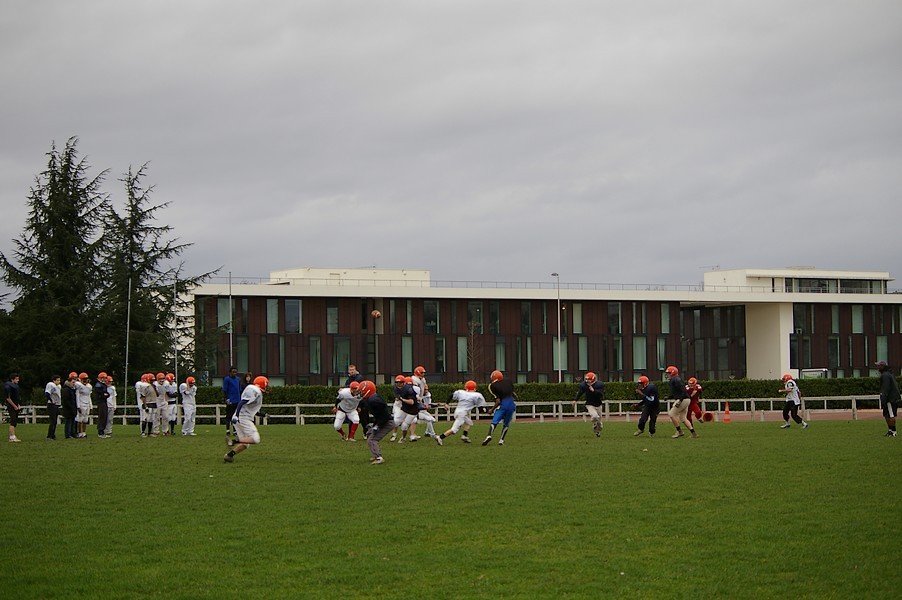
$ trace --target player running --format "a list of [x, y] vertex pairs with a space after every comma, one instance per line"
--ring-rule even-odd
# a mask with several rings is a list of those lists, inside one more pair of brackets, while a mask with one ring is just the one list
[[502, 371], [496, 370], [491, 373], [491, 381], [489, 389], [495, 399], [494, 412], [488, 435], [482, 442], [483, 447], [488, 445], [492, 439], [496, 426], [503, 421], [504, 425], [498, 445], [503, 445], [512, 420], [516, 411], [516, 397], [511, 380], [505, 379]]
[[451, 428], [444, 433], [434, 438], [439, 446], [443, 446], [443, 440], [454, 435], [462, 428], [461, 441], [465, 443], [471, 443], [468, 433], [470, 428], [473, 424], [470, 414], [473, 409], [477, 409], [486, 405], [486, 401], [482, 394], [476, 391], [477, 385], [475, 381], [470, 380], [465, 383], [464, 389], [455, 391], [452, 396], [451, 400], [457, 404], [454, 414], [455, 419]]
[[417, 392], [418, 402], [422, 405], [423, 409], [417, 414], [418, 422], [426, 422], [426, 437], [436, 438], [434, 426], [436, 419], [429, 411], [431, 404], [432, 397], [426, 379], [426, 372], [424, 366], [417, 366], [414, 370], [414, 374], [409, 383], [412, 384]]
[[[360, 399], [358, 393], [360, 386], [360, 382], [351, 380], [349, 387], [339, 389], [335, 404], [332, 409], [332, 413], [336, 415], [333, 426], [343, 441], [356, 442], [355, 435], [360, 422], [360, 417], [358, 411], [358, 406]], [[343, 424], [345, 420], [349, 420], [349, 431], [346, 436], [343, 430]]]
[[700, 393], [702, 392], [703, 388], [695, 377], [689, 377], [686, 388], [690, 401], [688, 413], [688, 418], [691, 423], [693, 416], [699, 422], [703, 422], [703, 409], [700, 400]]
[[810, 425], [802, 419], [798, 413], [801, 403], [801, 394], [797, 384], [791, 374], [787, 373], [782, 376], [783, 387], [778, 392], [786, 394], [786, 401], [783, 411], [784, 424], [779, 427], [782, 429], [787, 429], [791, 427], [790, 419], [790, 415], [797, 424], [801, 424], [803, 429], [807, 429]]
[[224, 462], [231, 463], [236, 455], [246, 450], [249, 445], [260, 443], [260, 436], [254, 422], [255, 417], [262, 405], [263, 395], [268, 389], [268, 379], [263, 376], [257, 376], [252, 383], [245, 387], [235, 411], [234, 415], [231, 420], [236, 432], [237, 441], [224, 456]]
[[600, 437], [603, 426], [601, 405], [604, 399], [604, 384], [597, 380], [597, 375], [593, 372], [587, 372], [584, 377], [584, 381], [579, 386], [574, 402], [578, 402], [580, 398], [584, 395], [586, 396], [586, 408], [593, 422], [593, 430], [596, 437]]
[[679, 370], [674, 366], [668, 366], [665, 370], [665, 374], [669, 380], [671, 395], [674, 403], [668, 412], [670, 418], [676, 429], [672, 438], [676, 439], [684, 436], [680, 424], [685, 423], [689, 429], [692, 437], [697, 439], [698, 435], [688, 417], [688, 413], [690, 402], [689, 395], [685, 385], [679, 376]]
[[415, 434], [419, 411], [423, 410], [421, 405], [418, 400], [418, 395], [413, 385], [407, 382], [405, 376], [401, 375], [397, 375], [395, 379], [395, 385], [393, 389], [397, 401], [401, 402], [400, 414], [395, 413], [395, 426], [401, 428], [401, 434], [398, 443], [403, 443], [405, 435], [409, 430], [409, 441], [414, 442], [421, 438]]
[[896, 437], [896, 417], [899, 403], [902, 398], [900, 398], [900, 391], [896, 380], [889, 368], [886, 361], [878, 361], [875, 366], [880, 373], [880, 399], [883, 409], [883, 414], [888, 427], [885, 437]]
[[638, 422], [638, 430], [634, 432], [634, 436], [639, 436], [643, 434], [647, 422], [650, 437], [655, 436], [657, 419], [660, 409], [659, 393], [656, 386], [650, 382], [648, 377], [643, 375], [638, 378], [636, 393], [640, 399], [637, 405], [641, 410], [641, 415]]
[[384, 400], [378, 395], [375, 384], [370, 380], [361, 381], [358, 391], [360, 398], [359, 410], [365, 415], [366, 437], [371, 456], [371, 464], [382, 464], [384, 460], [379, 443], [393, 428], [394, 420]]

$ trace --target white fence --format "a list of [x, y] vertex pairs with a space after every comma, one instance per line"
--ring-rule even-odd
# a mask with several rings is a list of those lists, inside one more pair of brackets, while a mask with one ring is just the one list
[[[297, 425], [328, 422], [334, 419], [330, 405], [318, 404], [265, 404], [262, 410], [263, 415], [258, 420], [265, 425], [272, 423], [293, 423]], [[728, 404], [731, 412], [755, 420], [764, 420], [767, 413], [780, 413], [786, 400], [779, 398], [749, 398], [745, 399], [706, 399], [702, 401], [704, 409], [713, 412], [717, 420], [721, 420]], [[570, 400], [554, 401], [517, 403], [517, 417], [534, 419], [539, 421], [587, 418], [583, 403]], [[880, 406], [879, 395], [861, 395], [837, 397], [806, 397], [803, 401], [803, 412], [807, 415], [813, 414], [850, 413], [853, 420], [858, 420], [859, 402], [864, 401]], [[226, 404], [204, 404], [197, 406], [197, 424], [225, 425]], [[624, 400], [612, 400], [603, 402], [605, 418], [624, 418], [628, 421], [639, 413], [629, 410], [636, 402]], [[24, 423], [47, 422], [46, 406], [25, 406], [19, 416]], [[112, 423], [125, 425], [130, 423], [138, 424], [139, 412], [136, 406], [118, 407]], [[431, 412], [440, 420], [452, 420], [455, 405], [451, 404], [447, 408], [443, 405], [433, 405]], [[668, 410], [671, 404], [670, 400], [662, 400], [662, 412]], [[485, 414], [476, 414], [475, 419], [485, 418]], [[180, 407], [178, 421], [181, 422], [181, 405]], [[92, 414], [91, 423], [97, 418]]]

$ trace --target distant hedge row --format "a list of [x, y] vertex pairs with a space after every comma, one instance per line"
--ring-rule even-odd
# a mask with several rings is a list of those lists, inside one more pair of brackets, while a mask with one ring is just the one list
[[[774, 398], [781, 397], [782, 382], [778, 380], [716, 380], [700, 382], [704, 389], [701, 397], [715, 399]], [[838, 378], [834, 379], [799, 379], [799, 385], [804, 397], [816, 397], [870, 395], [879, 393], [879, 378]], [[270, 388], [265, 400], [265, 404], [319, 404], [330, 405], [334, 403], [338, 388], [333, 386], [286, 386]], [[515, 385], [516, 394], [522, 402], [552, 402], [562, 400], [571, 400], [577, 393], [578, 383], [528, 383]], [[605, 397], [609, 400], [634, 400], [634, 382], [606, 382], [605, 387]], [[435, 383], [430, 386], [434, 402], [445, 402], [454, 391], [462, 388], [462, 384]], [[199, 404], [213, 404], [222, 403], [222, 390], [217, 387], [200, 387], [196, 398]], [[391, 385], [382, 385], [377, 387], [382, 398], [393, 399]], [[662, 398], [669, 398], [669, 383], [656, 381]], [[486, 384], [478, 387], [487, 399], [492, 399]]]

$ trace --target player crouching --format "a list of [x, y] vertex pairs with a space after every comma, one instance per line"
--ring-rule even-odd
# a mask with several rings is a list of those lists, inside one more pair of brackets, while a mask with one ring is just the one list
[[231, 421], [235, 429], [237, 442], [224, 456], [224, 461], [230, 463], [234, 461], [235, 455], [245, 451], [250, 444], [260, 444], [260, 435], [254, 423], [254, 418], [262, 406], [263, 394], [268, 390], [268, 378], [259, 376], [254, 379], [253, 384], [248, 385], [243, 392]]
[[465, 388], [454, 392], [451, 400], [457, 404], [454, 414], [455, 419], [451, 428], [444, 433], [434, 438], [438, 445], [442, 446], [445, 439], [456, 434], [463, 427], [463, 432], [460, 440], [466, 443], [471, 443], [468, 433], [473, 422], [470, 416], [472, 409], [482, 407], [486, 405], [486, 401], [482, 394], [476, 391], [477, 385], [475, 381], [470, 380], [465, 383]]
[[[335, 404], [332, 409], [332, 413], [336, 415], [333, 426], [343, 441], [356, 442], [355, 435], [360, 422], [358, 410], [358, 406], [360, 399], [358, 393], [361, 382], [351, 381], [349, 388], [341, 388], [338, 392], [337, 398]], [[345, 420], [349, 420], [349, 429], [347, 437], [342, 428]]]

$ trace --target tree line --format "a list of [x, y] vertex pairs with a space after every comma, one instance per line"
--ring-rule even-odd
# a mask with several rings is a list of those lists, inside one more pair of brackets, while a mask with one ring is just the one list
[[[179, 374], [194, 372], [197, 355], [208, 356], [211, 348], [199, 348], [206, 340], [196, 340], [192, 328], [193, 309], [184, 293], [213, 274], [186, 275], [181, 257], [191, 244], [173, 237], [173, 227], [160, 221], [168, 202], [154, 203], [151, 199], [155, 186], [145, 184], [149, 164], [130, 169], [118, 179], [122, 209], [117, 209], [114, 197], [100, 189], [110, 170], [92, 174], [87, 159], [79, 156], [77, 137], [71, 137], [61, 149], [54, 142], [47, 156], [46, 168], [36, 176], [25, 201], [28, 211], [21, 234], [9, 255], [0, 253], [0, 273], [12, 291], [5, 298], [8, 308], [0, 311], [0, 366], [5, 374], [19, 372], [24, 387], [41, 387], [54, 375], [65, 377], [71, 371], [87, 371], [93, 378], [100, 370], [109, 373], [122, 385], [128, 386], [146, 371], [175, 370], [177, 341]], [[127, 337], [129, 373], [125, 373]]]

